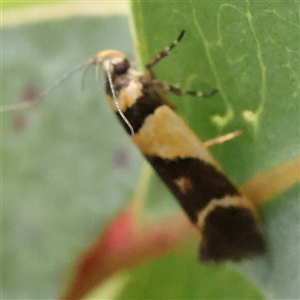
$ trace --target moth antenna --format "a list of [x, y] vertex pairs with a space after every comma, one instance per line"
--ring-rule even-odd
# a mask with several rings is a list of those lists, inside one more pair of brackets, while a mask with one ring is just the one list
[[18, 110], [20, 110], [28, 108], [33, 106], [37, 104], [38, 101], [40, 101], [39, 99], [33, 102], [23, 102], [15, 104], [12, 104], [0, 106], [0, 113], [13, 111]]
[[82, 91], [85, 87], [85, 81], [87, 73], [89, 69], [92, 64], [90, 64], [92, 63], [88, 64], [84, 71], [81, 82], [81, 85]]
[[109, 68], [105, 68], [107, 73], [108, 80], [111, 92], [112, 92], [113, 99], [116, 107], [119, 114], [122, 118], [129, 128], [132, 136], [134, 136], [134, 130], [128, 119], [126, 118], [121, 109], [118, 103], [117, 97], [116, 97], [114, 89], [110, 72]]
[[48, 88], [41, 94], [41, 99], [43, 99], [51, 93], [66, 80], [72, 75], [83, 67], [92, 63], [92, 59], [89, 59], [89, 60], [82, 63], [76, 66], [57, 80]]
[[41, 102], [59, 86], [72, 75], [83, 67], [87, 65], [92, 65], [90, 64], [94, 61], [91, 59], [89, 60], [84, 62], [78, 65], [65, 74], [57, 80], [48, 88], [42, 92], [39, 96], [37, 100], [30, 102], [23, 102], [15, 104], [0, 106], [0, 113], [5, 112], [13, 111], [15, 110], [19, 110], [32, 107], [32, 106], [36, 105], [40, 102]]
[[99, 80], [99, 63], [96, 63], [95, 70], [95, 76], [97, 83]]

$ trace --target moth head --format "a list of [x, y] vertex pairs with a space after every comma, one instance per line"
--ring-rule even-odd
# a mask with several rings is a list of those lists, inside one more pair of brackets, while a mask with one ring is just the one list
[[97, 65], [98, 66], [103, 66], [103, 67], [105, 71], [115, 75], [121, 75], [126, 73], [130, 67], [130, 64], [125, 55], [121, 52], [116, 50], [110, 50], [112, 49], [108, 50], [105, 50], [98, 53], [94, 56], [92, 63]]

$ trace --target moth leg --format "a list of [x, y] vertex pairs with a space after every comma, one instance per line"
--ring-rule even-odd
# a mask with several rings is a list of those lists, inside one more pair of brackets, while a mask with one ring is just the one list
[[178, 38], [173, 41], [171, 45], [167, 47], [163, 50], [158, 53], [151, 61], [147, 63], [145, 67], [150, 74], [154, 74], [152, 72], [152, 68], [158, 63], [165, 57], [170, 53], [170, 52], [184, 36], [185, 32], [186, 31], [182, 30], [179, 35]]
[[[167, 47], [163, 50], [158, 53], [151, 61], [146, 64], [146, 70], [149, 75], [150, 78], [154, 79], [155, 77], [154, 72], [153, 74], [152, 68], [161, 61], [164, 57], [168, 56], [172, 49], [180, 42], [183, 37], [185, 33], [185, 30], [182, 30], [179, 35], [178, 38], [173, 41], [171, 45]], [[218, 90], [213, 90], [212, 92], [208, 93], [204, 93], [200, 91], [194, 92], [196, 91], [185, 91], [183, 90], [178, 86], [160, 82], [153, 80], [154, 84], [159, 86], [162, 89], [167, 92], [170, 92], [176, 95], [180, 96], [184, 94], [201, 97], [209, 97], [214, 95], [217, 91]]]
[[181, 89], [179, 85], [172, 85], [166, 82], [163, 82], [153, 79], [148, 84], [158, 88], [159, 90], [163, 90], [165, 92], [170, 92], [178, 96], [181, 96], [186, 94], [189, 95], [200, 97], [210, 97], [217, 93], [217, 89], [214, 90], [208, 93], [204, 93], [201, 91], [195, 91], [185, 90]]
[[204, 146], [208, 148], [209, 147], [219, 144], [221, 144], [234, 138], [241, 134], [242, 134], [242, 132], [241, 130], [237, 130], [237, 131], [232, 132], [222, 136], [217, 137], [208, 141], [204, 142]]

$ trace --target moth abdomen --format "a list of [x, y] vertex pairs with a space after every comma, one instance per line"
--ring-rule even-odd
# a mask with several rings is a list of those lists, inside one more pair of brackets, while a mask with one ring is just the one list
[[211, 261], [215, 261], [215, 262], [227, 260], [229, 258], [232, 260], [239, 260], [251, 257], [255, 255], [264, 254], [267, 248], [264, 240], [257, 228], [257, 223], [256, 218], [250, 209], [243, 207], [229, 205], [231, 206], [217, 206], [205, 217], [205, 226], [203, 227], [200, 247], [199, 252], [199, 258], [202, 262]]

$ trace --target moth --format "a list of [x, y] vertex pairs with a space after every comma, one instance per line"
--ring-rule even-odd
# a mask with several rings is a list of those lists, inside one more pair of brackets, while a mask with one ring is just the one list
[[[207, 93], [188, 91], [184, 91], [178, 87], [160, 81], [155, 78], [153, 67], [166, 57], [184, 36], [186, 31], [182, 31], [178, 37], [171, 45], [160, 52], [146, 65], [144, 74], [132, 68], [127, 58], [122, 52], [115, 50], [105, 50], [98, 53], [91, 59], [78, 66], [59, 80], [48, 90], [43, 93], [42, 99], [55, 87], [59, 85], [73, 73], [84, 66], [95, 64], [97, 72], [100, 67], [105, 71], [107, 97], [111, 108], [121, 123], [133, 142], [143, 154], [161, 179], [174, 195], [199, 233], [200, 238], [199, 257], [201, 262], [213, 261], [218, 262], [228, 260], [239, 260], [266, 253], [266, 243], [258, 229], [257, 213], [252, 203], [242, 195], [226, 176], [205, 146], [175, 111], [175, 106], [169, 99], [167, 94], [170, 92], [179, 96], [186, 94], [201, 97], [209, 97], [215, 94], [217, 90]], [[29, 102], [17, 105], [2, 107], [2, 111], [24, 108], [33, 105]]]
[[211, 261], [238, 260], [265, 253], [266, 249], [266, 244], [257, 227], [257, 213], [251, 202], [245, 198], [224, 174], [215, 160], [203, 144], [187, 125], [182, 118], [175, 113], [174, 106], [167, 96], [168, 92], [178, 95], [188, 94], [203, 97], [213, 96], [216, 91], [207, 94], [200, 92], [186, 91], [155, 79], [153, 67], [169, 54], [183, 37], [186, 31], [182, 31], [179, 36], [171, 45], [160, 52], [145, 66], [145, 73], [139, 72], [132, 68], [128, 60], [123, 53], [115, 50], [107, 50], [100, 52], [93, 58], [92, 63], [104, 69], [106, 78], [106, 92], [109, 104], [133, 142], [140, 150], [162, 180], [177, 199], [191, 221], [198, 230], [200, 237], [199, 259], [203, 262]]

